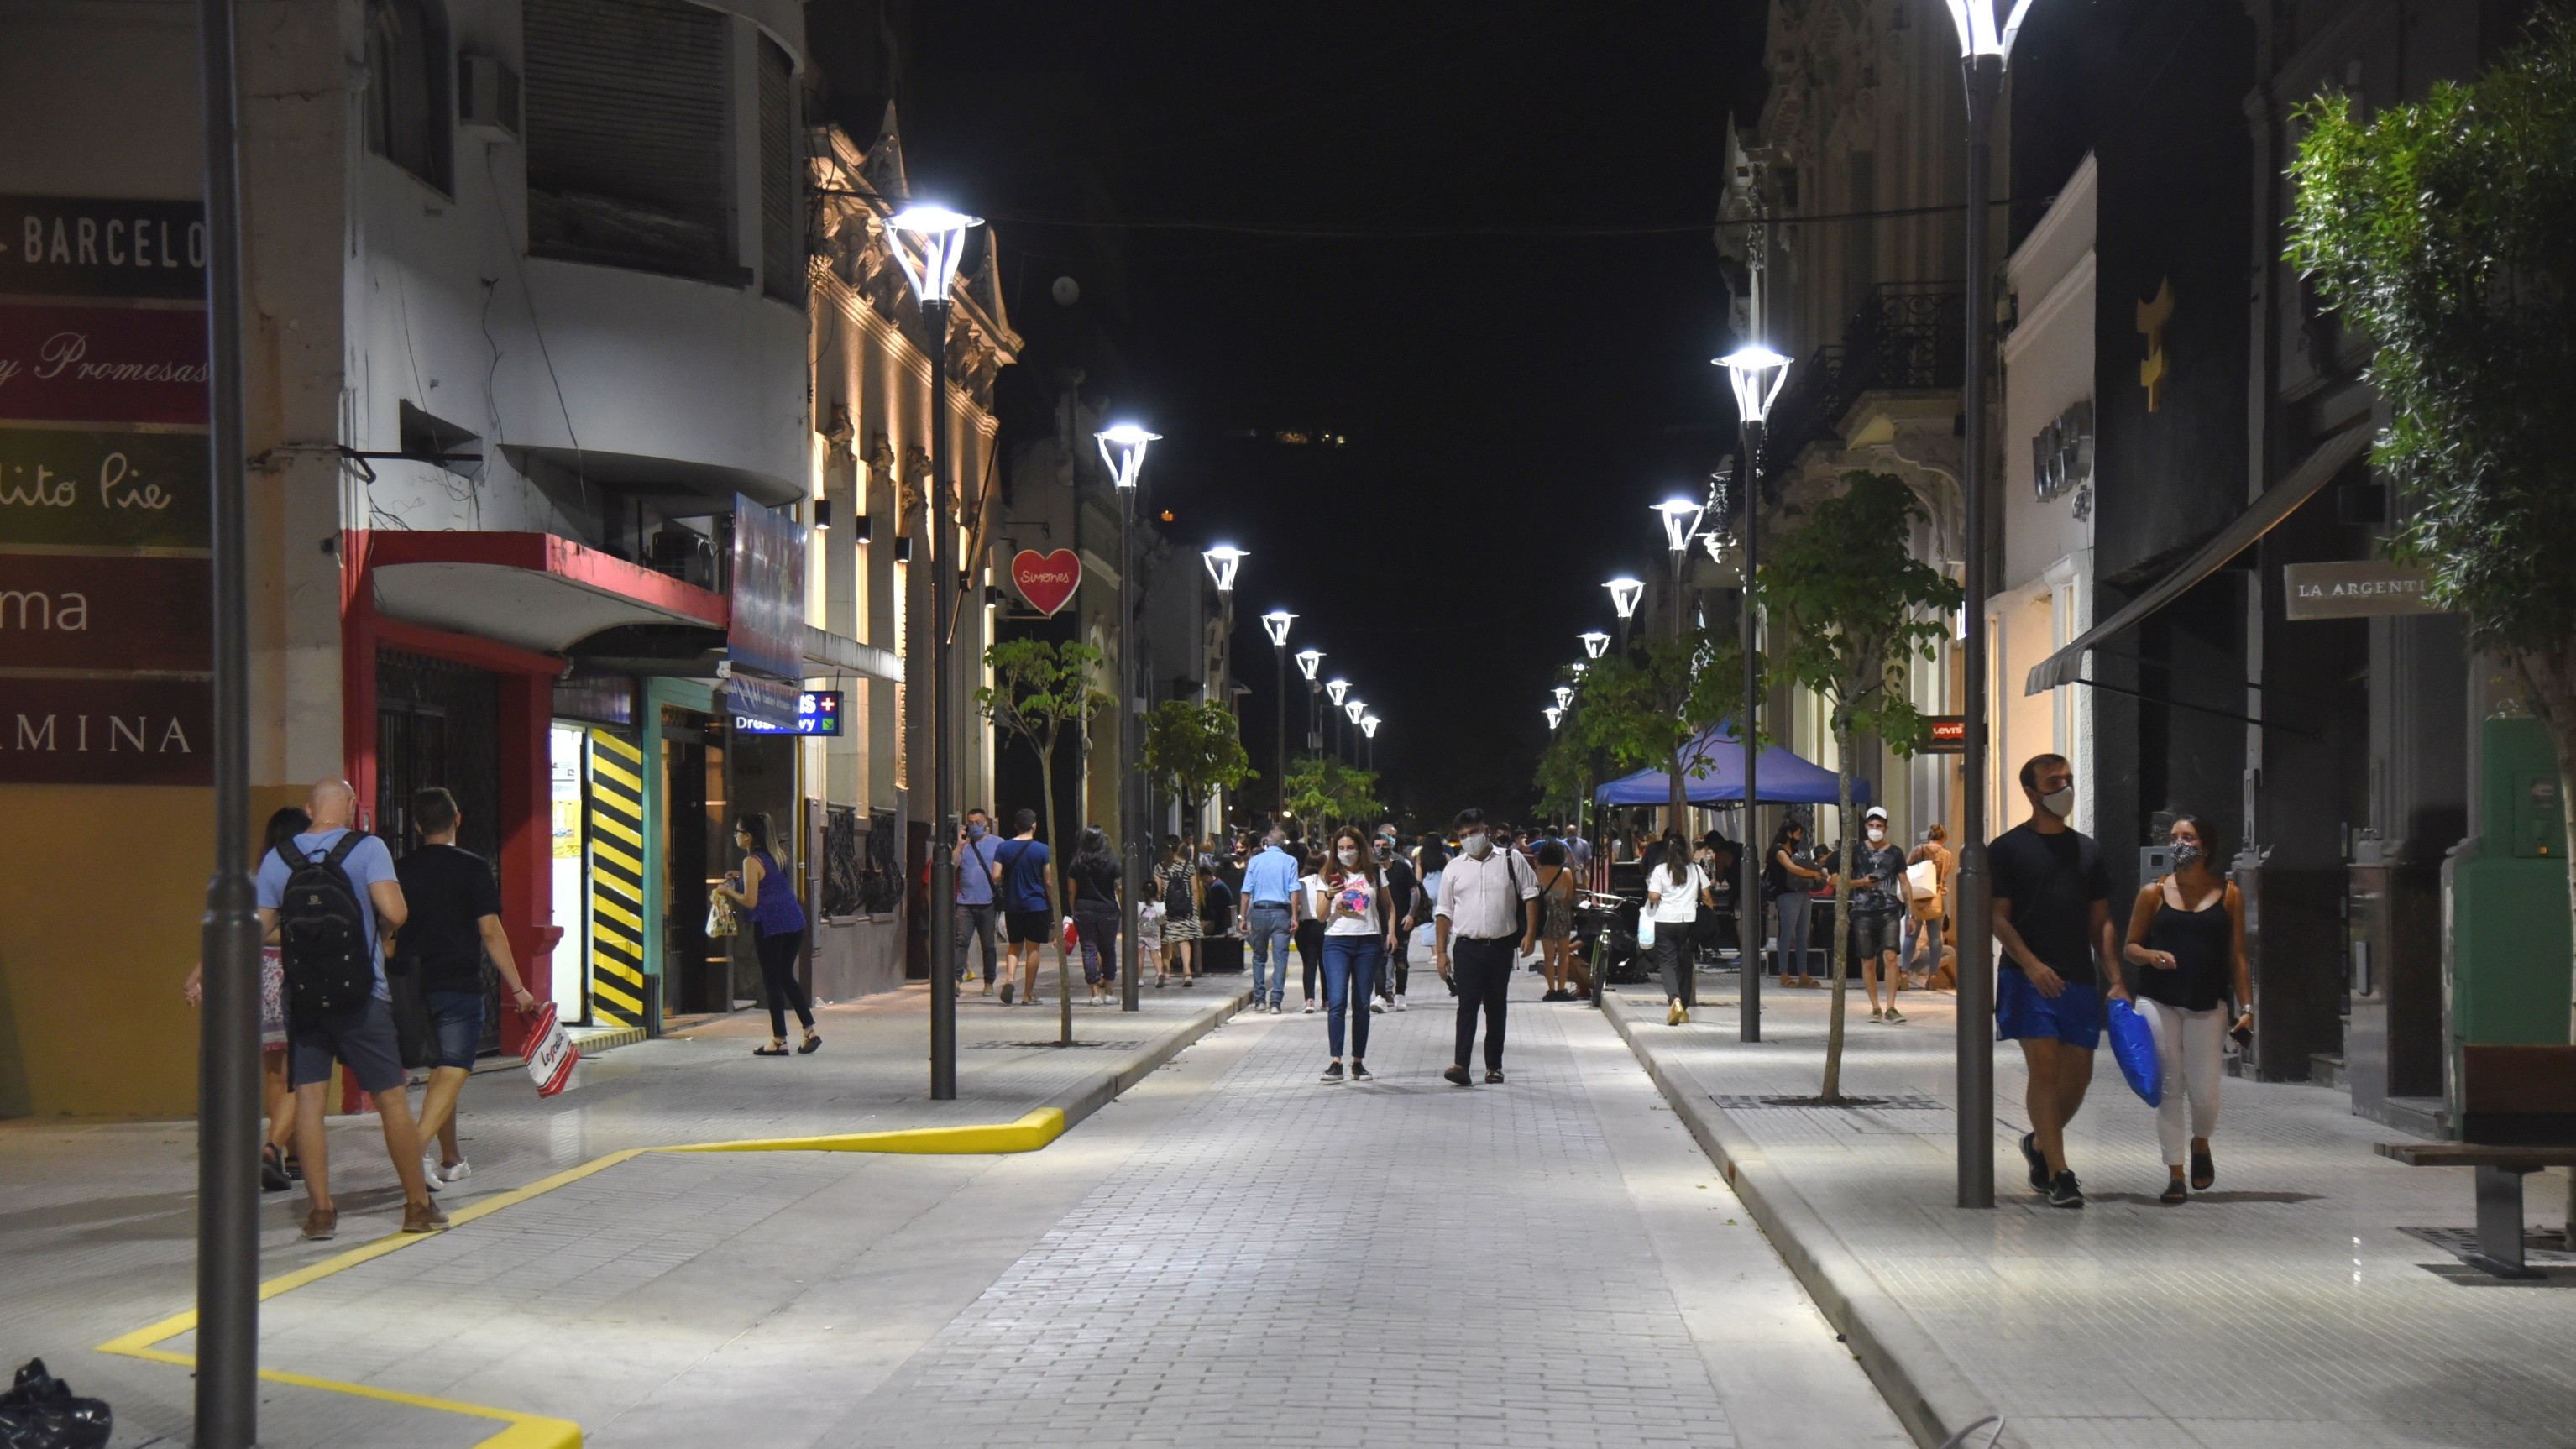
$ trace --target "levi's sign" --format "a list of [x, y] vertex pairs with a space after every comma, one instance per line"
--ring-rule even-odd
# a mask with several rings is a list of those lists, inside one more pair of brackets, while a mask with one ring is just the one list
[[2434, 614], [2444, 612], [2429, 599], [2426, 572], [2413, 566], [2378, 560], [2285, 565], [2285, 617], [2292, 621], [2381, 616]]
[[1958, 715], [1925, 716], [1927, 733], [1922, 752], [1929, 754], [1963, 754], [1967, 736], [1964, 716]]

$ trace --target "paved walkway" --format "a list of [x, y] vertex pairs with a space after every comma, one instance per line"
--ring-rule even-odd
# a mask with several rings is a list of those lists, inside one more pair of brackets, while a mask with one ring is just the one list
[[[1953, 1010], [1948, 996], [1908, 992], [1904, 1026], [1868, 1025], [1865, 997], [1854, 988], [1843, 1091], [1888, 1099], [1882, 1108], [1830, 1110], [1765, 1106], [1764, 1096], [1812, 1095], [1820, 1085], [1826, 993], [1766, 991], [1763, 1044], [1738, 1042], [1733, 977], [1709, 978], [1699, 1022], [1668, 1029], [1657, 1004], [1633, 987], [1611, 1002], [1675, 1103], [1737, 1168], [1739, 1186], [1919, 1434], [1999, 1410], [2020, 1445], [2265, 1449], [2576, 1445], [2576, 1268], [2560, 1268], [2546, 1284], [2506, 1284], [2475, 1273], [2413, 1229], [2468, 1229], [2474, 1204], [2466, 1171], [2407, 1168], [2374, 1156], [2371, 1144], [2402, 1135], [2350, 1114], [2342, 1093], [2299, 1085], [2225, 1082], [2215, 1190], [2167, 1208], [2152, 1112], [2127, 1091], [2105, 1054], [2068, 1149], [2092, 1205], [2079, 1212], [2046, 1208], [2029, 1189], [2015, 1143], [2027, 1126], [2018, 1050], [1996, 1054], [1997, 1209], [1961, 1212], [1954, 1202]], [[2566, 1187], [2554, 1174], [2531, 1179], [2526, 1211], [2533, 1225], [2555, 1227]]]
[[[1374, 1084], [1321, 1085], [1322, 1021], [1301, 1015], [1237, 1018], [1042, 1151], [1003, 1158], [801, 1153], [641, 1157], [271, 1300], [263, 1324], [268, 1361], [306, 1373], [574, 1419], [592, 1445], [1559, 1445], [1902, 1449], [1904, 1431], [1606, 1022], [1581, 1007], [1516, 1003], [1508, 1085], [1462, 1091], [1444, 1084], [1452, 1015], [1437, 1007], [1375, 1018]], [[271, 1395], [262, 1444], [469, 1445], [494, 1425], [283, 1388]], [[57, 1368], [118, 1398], [157, 1373], [156, 1423], [119, 1443], [182, 1442], [183, 1373], [95, 1356], [57, 1350]], [[161, 1266], [158, 1303], [111, 1326], [127, 1327], [185, 1298], [183, 1268]], [[104, 1252], [69, 1221], [50, 1230], [61, 1252]], [[48, 1314], [14, 1313], [0, 1330], [13, 1345]], [[45, 1295], [60, 1313], [79, 1296], [67, 1282]]]

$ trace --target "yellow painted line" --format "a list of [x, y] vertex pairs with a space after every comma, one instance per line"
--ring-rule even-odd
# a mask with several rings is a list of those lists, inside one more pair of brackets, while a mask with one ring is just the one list
[[595, 810], [592, 814], [592, 826], [625, 841], [637, 850], [642, 850], [644, 845], [639, 832], [610, 813]]
[[[649, 1152], [815, 1151], [971, 1155], [1039, 1151], [1062, 1135], [1067, 1126], [1061, 1109], [1043, 1107], [1009, 1123], [623, 1149], [448, 1213], [450, 1230], [558, 1189]], [[473, 1449], [581, 1449], [581, 1427], [570, 1420], [263, 1368], [258, 1376], [271, 1382], [502, 1422], [508, 1427], [476, 1444]], [[433, 1235], [394, 1233], [261, 1283], [258, 1297], [264, 1301], [425, 1241]], [[159, 1348], [158, 1343], [195, 1329], [198, 1316], [190, 1309], [97, 1345], [96, 1351], [194, 1369], [193, 1356]]]

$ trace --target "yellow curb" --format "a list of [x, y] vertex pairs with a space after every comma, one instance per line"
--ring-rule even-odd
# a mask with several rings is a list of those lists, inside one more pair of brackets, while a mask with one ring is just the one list
[[[620, 1150], [448, 1213], [450, 1229], [529, 1200], [649, 1152], [736, 1152], [803, 1151], [965, 1155], [1024, 1153], [1043, 1149], [1067, 1130], [1062, 1110], [1042, 1107], [1013, 1122], [793, 1138], [754, 1139]], [[473, 1449], [581, 1449], [581, 1426], [568, 1420], [275, 1370], [261, 1370], [258, 1377], [273, 1382], [504, 1422], [508, 1427], [475, 1445]], [[427, 1240], [435, 1234], [394, 1233], [261, 1283], [258, 1296], [263, 1301]], [[197, 1314], [191, 1309], [99, 1344], [95, 1351], [194, 1369], [195, 1357], [154, 1346], [197, 1327]]]

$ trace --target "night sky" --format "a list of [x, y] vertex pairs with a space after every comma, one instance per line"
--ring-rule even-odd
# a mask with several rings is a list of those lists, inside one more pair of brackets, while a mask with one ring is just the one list
[[[1274, 659], [1255, 617], [1273, 606], [1298, 612], [1290, 647], [1318, 646], [1386, 720], [1375, 745], [1388, 798], [1428, 819], [1470, 804], [1522, 811], [1545, 735], [1544, 690], [1584, 629], [1614, 627], [1602, 580], [1660, 563], [1663, 539], [1647, 505], [1702, 481], [1732, 446], [1731, 410], [1711, 356], [1724, 349], [1726, 301], [1710, 230], [1723, 178], [1725, 117], [1759, 105], [1760, 3], [1321, 4], [1281, 7], [1119, 4], [920, 6], [901, 98], [912, 187], [993, 220], [1012, 319], [1031, 340], [1021, 397], [1038, 396], [1036, 369], [1078, 356], [1089, 393], [1165, 435], [1147, 465], [1176, 543], [1245, 547], [1236, 649], [1248, 747], [1269, 773]], [[1340, 435], [1346, 444], [1278, 442], [1280, 432]], [[1291, 742], [1306, 701], [1291, 663]], [[1072, 308], [1051, 298], [1060, 275], [1083, 289]]]

